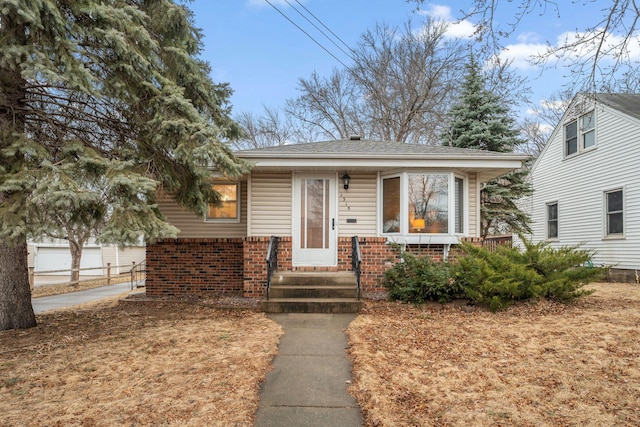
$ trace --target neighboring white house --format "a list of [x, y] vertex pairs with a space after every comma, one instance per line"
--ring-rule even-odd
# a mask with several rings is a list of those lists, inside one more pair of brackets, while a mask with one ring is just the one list
[[[83, 247], [81, 262], [81, 269], [94, 268], [94, 270], [81, 270], [81, 276], [103, 275], [108, 264], [113, 268], [112, 274], [117, 274], [128, 271], [133, 262], [139, 263], [145, 259], [145, 245], [122, 247], [115, 245], [99, 245], [92, 240]], [[33, 267], [35, 274], [49, 271], [71, 270], [71, 255], [68, 240], [49, 240], [47, 241], [28, 241], [28, 266]], [[69, 271], [61, 271], [56, 273], [50, 273], [45, 275], [69, 275]]]
[[599, 94], [594, 97], [579, 94], [573, 100], [532, 168], [531, 176], [534, 192], [527, 204], [533, 220], [531, 238], [533, 242], [546, 241], [552, 246], [579, 245], [596, 252], [592, 259], [595, 265], [603, 264], [614, 267], [611, 278], [615, 280], [636, 280], [636, 270], [640, 275], [640, 94]]

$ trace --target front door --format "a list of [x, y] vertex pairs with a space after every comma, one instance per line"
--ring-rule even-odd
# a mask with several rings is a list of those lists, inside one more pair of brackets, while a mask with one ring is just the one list
[[307, 175], [295, 174], [293, 190], [294, 215], [293, 226], [293, 257], [292, 262], [294, 266], [333, 266], [337, 264], [337, 233], [336, 202], [336, 175], [322, 174]]

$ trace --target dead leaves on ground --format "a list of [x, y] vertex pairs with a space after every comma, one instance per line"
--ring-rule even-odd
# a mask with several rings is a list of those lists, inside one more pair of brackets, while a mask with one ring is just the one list
[[85, 310], [56, 312], [39, 317], [39, 327], [30, 330], [0, 332], [0, 425], [98, 425], [227, 425], [250, 426], [258, 403], [259, 384], [264, 378], [276, 351], [281, 328], [259, 312], [236, 310], [218, 310], [208, 306], [164, 303], [160, 304], [112, 304]]
[[640, 289], [637, 285], [604, 283], [596, 285], [596, 293], [570, 306], [546, 302], [516, 306], [497, 314], [481, 311], [468, 313], [454, 307], [420, 308], [392, 303], [370, 303], [365, 312], [350, 325], [349, 330], [355, 380], [351, 390], [361, 404], [369, 426], [402, 426], [467, 425], [481, 426], [512, 425], [523, 426], [560, 425], [591, 426], [614, 425], [640, 425]]

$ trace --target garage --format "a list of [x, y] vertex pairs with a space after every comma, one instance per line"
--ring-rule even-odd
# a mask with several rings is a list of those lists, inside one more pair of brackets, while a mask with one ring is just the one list
[[[34, 271], [39, 272], [55, 270], [71, 270], [71, 255], [68, 247], [46, 247], [40, 246], [35, 249]], [[96, 270], [81, 271], [81, 275], [102, 275], [102, 248], [84, 248], [81, 260], [81, 268], [90, 268], [97, 267]], [[50, 275], [69, 275], [69, 271], [64, 272], [52, 273]]]

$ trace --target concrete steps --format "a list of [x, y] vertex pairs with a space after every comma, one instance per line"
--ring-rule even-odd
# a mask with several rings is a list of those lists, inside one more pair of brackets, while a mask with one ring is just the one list
[[357, 299], [357, 283], [354, 273], [350, 272], [277, 272], [273, 274], [269, 300], [263, 300], [262, 305], [263, 311], [270, 313], [356, 313], [363, 307], [363, 302]]

